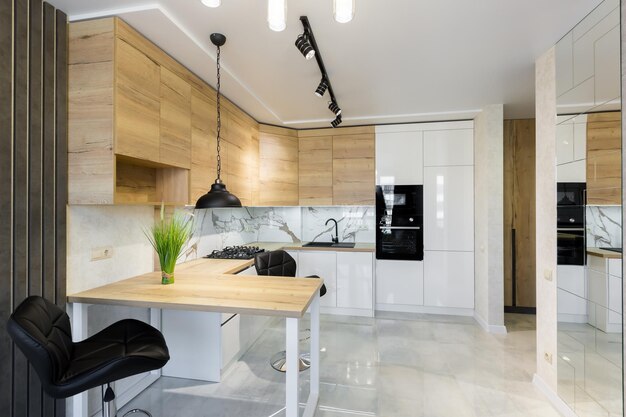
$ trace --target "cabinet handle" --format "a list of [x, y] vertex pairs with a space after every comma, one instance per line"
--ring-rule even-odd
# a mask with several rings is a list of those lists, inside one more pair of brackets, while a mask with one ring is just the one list
[[382, 229], [386, 229], [407, 230], [419, 230], [422, 228], [417, 226], [413, 227], [394, 226], [381, 226], [378, 228]]

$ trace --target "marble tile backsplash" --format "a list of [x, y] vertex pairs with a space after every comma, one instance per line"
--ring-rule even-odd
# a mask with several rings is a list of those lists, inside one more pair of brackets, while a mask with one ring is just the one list
[[622, 247], [622, 228], [621, 224], [622, 212], [621, 206], [587, 206], [586, 211], [586, 238], [588, 247]]

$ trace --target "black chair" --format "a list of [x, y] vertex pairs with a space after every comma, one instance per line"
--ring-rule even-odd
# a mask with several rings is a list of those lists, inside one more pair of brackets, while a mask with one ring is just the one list
[[[289, 277], [295, 277], [297, 269], [297, 265], [293, 257], [283, 250], [276, 250], [257, 253], [255, 256], [255, 268], [258, 275], [280, 276]], [[275, 370], [282, 372], [286, 372], [286, 351], [281, 351], [272, 356], [270, 363]], [[299, 361], [299, 370], [302, 371], [310, 368], [310, 361], [308, 353], [300, 356]], [[322, 284], [320, 291], [320, 297], [325, 295], [327, 291], [325, 284]], [[321, 278], [316, 275], [310, 275], [305, 278]]]
[[[59, 399], [66, 398], [98, 386], [102, 386], [103, 396], [102, 400], [103, 416], [107, 417], [114, 406], [115, 395], [110, 385], [114, 381], [134, 375], [162, 368], [169, 361], [169, 352], [162, 333], [146, 323], [132, 319], [120, 320], [96, 334], [80, 342], [73, 343], [69, 317], [61, 308], [40, 296], [30, 296], [21, 303], [10, 317], [6, 328], [14, 342], [24, 354], [39, 376], [44, 391], [52, 397]], [[125, 414], [140, 412], [150, 416], [145, 410], [134, 409]]]

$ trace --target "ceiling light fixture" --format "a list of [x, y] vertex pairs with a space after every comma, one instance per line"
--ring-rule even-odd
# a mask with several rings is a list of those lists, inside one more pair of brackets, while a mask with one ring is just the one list
[[271, 30], [279, 32], [284, 30], [286, 27], [287, 0], [268, 0], [268, 4], [267, 19], [269, 27]]
[[333, 14], [336, 21], [340, 23], [345, 23], [349, 22], [353, 19], [354, 15], [355, 5], [355, 0], [334, 0], [334, 10]]
[[328, 104], [329, 104], [328, 108], [337, 116], [340, 116], [342, 112], [341, 108], [337, 105], [337, 103], [333, 101], [329, 101]]
[[311, 59], [315, 56], [316, 52], [315, 50], [309, 41], [306, 32], [298, 36], [295, 42], [295, 44], [298, 49], [307, 60]]
[[241, 201], [234, 195], [227, 191], [226, 186], [221, 180], [221, 159], [220, 155], [221, 133], [221, 86], [220, 63], [220, 48], [226, 43], [226, 37], [222, 34], [218, 33], [214, 33], [210, 35], [211, 42], [217, 47], [217, 92], [216, 99], [217, 121], [216, 135], [217, 151], [217, 177], [210, 190], [204, 195], [197, 200], [195, 208], [200, 209], [227, 207], [242, 207]]
[[303, 46], [309, 45], [311, 49], [311, 58], [315, 57], [317, 63], [321, 74], [321, 80], [315, 92], [318, 97], [322, 97], [327, 90], [331, 100], [328, 103], [328, 108], [334, 113], [335, 118], [331, 123], [331, 127], [336, 127], [342, 123], [342, 111], [338, 104], [318, 46], [309, 21], [307, 16], [301, 16], [300, 19], [304, 29], [303, 33], [299, 35], [296, 41], [296, 45], [302, 54], [308, 59], [307, 52]]
[[220, 6], [221, 4], [221, 0], [201, 0], [202, 4], [203, 4], [208, 7], [215, 8]]
[[315, 95], [321, 98], [325, 93], [328, 87], [328, 85], [325, 79], [326, 78], [322, 78], [315, 92]]

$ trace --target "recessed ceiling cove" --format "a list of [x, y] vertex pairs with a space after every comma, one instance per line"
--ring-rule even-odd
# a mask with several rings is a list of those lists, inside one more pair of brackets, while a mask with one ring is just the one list
[[525, 118], [534, 116], [534, 61], [597, 5], [601, 0], [529, 0], [523, 1], [477, 0], [471, 2], [454, 0], [358, 0], [353, 20], [340, 24], [333, 18], [333, 0], [288, 0], [286, 29], [278, 33], [267, 28], [267, 0], [223, 0], [217, 8], [206, 7], [198, 0], [129, 1], [125, 0], [49, 0], [54, 5], [67, 13], [72, 21], [114, 15], [119, 16], [210, 84], [215, 85], [215, 53], [208, 36], [214, 32], [224, 33], [230, 39], [223, 51], [223, 94], [260, 122], [296, 128], [327, 127], [334, 117], [314, 93], [320, 81], [319, 70], [314, 62], [305, 61], [293, 43], [302, 29], [299, 16], [308, 15], [338, 100], [344, 110], [342, 126], [369, 124], [465, 119], [472, 118], [484, 105], [504, 103], [506, 118]]

